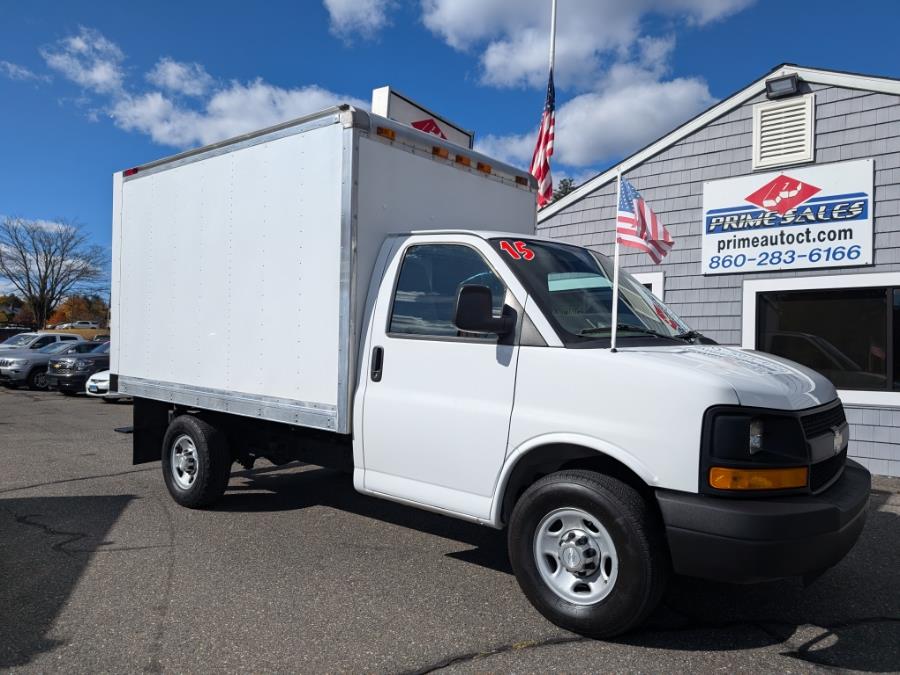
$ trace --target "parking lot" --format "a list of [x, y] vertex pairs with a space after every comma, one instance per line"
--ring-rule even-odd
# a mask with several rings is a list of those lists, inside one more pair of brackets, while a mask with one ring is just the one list
[[900, 480], [876, 478], [868, 523], [859, 544], [844, 561], [806, 589], [798, 579], [745, 588], [675, 578], [661, 608], [641, 630], [614, 642], [591, 641], [562, 631], [538, 616], [519, 591], [506, 559], [503, 533], [356, 494], [346, 475], [309, 466], [261, 467], [251, 473], [235, 469], [227, 495], [215, 511], [191, 511], [177, 507], [165, 491], [158, 464], [131, 466], [129, 436], [113, 430], [130, 424], [131, 406], [54, 394], [0, 389], [0, 442], [4, 466], [0, 484], [0, 668], [34, 672], [163, 671], [426, 672], [443, 668], [452, 671], [777, 671], [797, 673], [825, 668], [885, 672], [900, 668]]

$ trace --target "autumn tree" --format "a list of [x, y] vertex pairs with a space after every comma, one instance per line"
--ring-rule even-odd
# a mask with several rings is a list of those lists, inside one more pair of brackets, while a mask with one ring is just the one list
[[108, 314], [108, 306], [105, 300], [99, 295], [72, 295], [66, 298], [56, 309], [50, 317], [48, 323], [55, 325], [83, 320], [95, 321], [101, 323], [106, 321]]
[[7, 217], [0, 225], [0, 277], [8, 280], [30, 309], [38, 326], [44, 326], [53, 312], [64, 298], [73, 293], [92, 289], [102, 278], [106, 255], [101, 247], [89, 244], [88, 236], [80, 226], [64, 221], [46, 222]]

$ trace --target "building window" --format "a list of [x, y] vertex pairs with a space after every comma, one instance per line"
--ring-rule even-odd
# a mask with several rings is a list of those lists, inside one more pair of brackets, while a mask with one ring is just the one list
[[810, 162], [814, 159], [814, 94], [804, 96], [756, 104], [753, 109], [752, 152], [752, 169], [759, 169], [791, 164]]
[[758, 293], [756, 305], [756, 348], [801, 363], [823, 374], [839, 389], [891, 392], [900, 391], [900, 359], [895, 357], [900, 349], [900, 287], [872, 287], [831, 289], [775, 290]]
[[632, 276], [659, 299], [664, 301], [664, 273], [660, 270], [659, 272], [639, 273], [632, 273]]

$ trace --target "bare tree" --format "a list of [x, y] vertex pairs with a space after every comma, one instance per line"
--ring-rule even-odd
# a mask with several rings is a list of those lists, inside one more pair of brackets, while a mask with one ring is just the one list
[[38, 326], [43, 327], [60, 302], [70, 293], [89, 290], [104, 277], [104, 265], [107, 256], [102, 247], [90, 244], [87, 235], [79, 225], [64, 221], [46, 222], [7, 217], [0, 225], [0, 278], [6, 278], [31, 308]]

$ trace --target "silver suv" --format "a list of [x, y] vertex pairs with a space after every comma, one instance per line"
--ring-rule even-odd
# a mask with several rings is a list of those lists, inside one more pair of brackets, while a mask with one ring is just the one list
[[14, 387], [25, 383], [31, 389], [44, 390], [48, 387], [47, 373], [48, 363], [51, 358], [57, 356], [83, 354], [91, 351], [98, 347], [98, 343], [86, 341], [66, 341], [53, 342], [39, 349], [9, 350], [0, 353], [0, 384]]
[[27, 332], [14, 335], [8, 338], [0, 344], [0, 352], [8, 350], [18, 350], [27, 349], [36, 350], [57, 342], [66, 341], [80, 341], [84, 339], [80, 336], [75, 334], [51, 333]]

